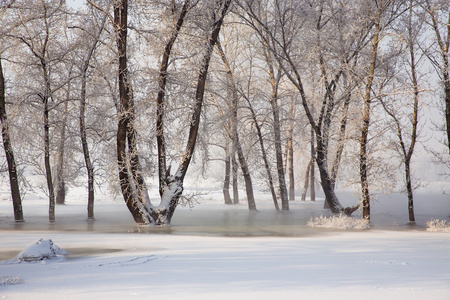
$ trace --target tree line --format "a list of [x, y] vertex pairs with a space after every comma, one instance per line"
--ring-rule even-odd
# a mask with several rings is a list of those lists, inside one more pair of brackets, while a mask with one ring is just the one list
[[[316, 169], [325, 198], [325, 206], [335, 214], [351, 214], [361, 206], [363, 218], [370, 219], [371, 190], [394, 185], [397, 174], [402, 174], [408, 198], [409, 221], [414, 222], [414, 182], [412, 166], [416, 145], [420, 142], [427, 147], [421, 136], [423, 110], [426, 105], [439, 105], [442, 114], [434, 119], [437, 131], [443, 131], [443, 151], [429, 149], [441, 163], [450, 166], [450, 79], [449, 74], [450, 2], [440, 0], [322, 0], [318, 1], [302, 0], [175, 0], [167, 1], [89, 0], [75, 10], [63, 0], [7, 0], [0, 3], [0, 116], [5, 157], [3, 172], [8, 173], [15, 221], [24, 221], [21, 197], [30, 188], [41, 188], [49, 198], [49, 222], [55, 222], [55, 205], [64, 203], [68, 187], [83, 184], [88, 190], [88, 219], [94, 219], [95, 185], [106, 183], [122, 197], [137, 224], [168, 225], [183, 195], [184, 181], [193, 160], [201, 166], [204, 176], [221, 176], [225, 204], [239, 203], [238, 183], [243, 179], [249, 210], [258, 209], [252, 189], [256, 183], [270, 190], [275, 209], [289, 210], [289, 201], [295, 200], [295, 184], [299, 169], [304, 170], [303, 201], [309, 188], [314, 201]], [[359, 186], [361, 202], [344, 208], [335, 192], [337, 184]], [[157, 177], [160, 200], [150, 200], [147, 181]], [[220, 164], [223, 174], [212, 171]], [[440, 80], [427, 80], [434, 75]]]

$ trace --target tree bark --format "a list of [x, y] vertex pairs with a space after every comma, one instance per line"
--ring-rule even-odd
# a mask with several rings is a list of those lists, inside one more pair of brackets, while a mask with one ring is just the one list
[[6, 91], [5, 82], [1, 60], [1, 55], [0, 58], [0, 116], [2, 137], [6, 159], [7, 159], [9, 179], [10, 183], [10, 190], [13, 203], [14, 218], [15, 222], [23, 222], [24, 220], [22, 205], [22, 203], [19, 186], [19, 181], [14, 154], [11, 141], [7, 116], [6, 107], [6, 100], [5, 93]]

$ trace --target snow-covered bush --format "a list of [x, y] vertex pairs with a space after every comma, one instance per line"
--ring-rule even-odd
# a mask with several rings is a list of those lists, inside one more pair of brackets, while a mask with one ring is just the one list
[[328, 217], [323, 216], [312, 218], [307, 222], [307, 226], [312, 227], [332, 228], [341, 229], [366, 229], [370, 228], [369, 221], [362, 219], [358, 219], [342, 214], [334, 216]]
[[450, 232], [450, 223], [447, 223], [446, 220], [432, 219], [426, 223], [427, 225], [427, 231], [440, 232]]
[[0, 276], [0, 285], [8, 285], [17, 284], [21, 282], [20, 276]]
[[62, 249], [55, 245], [51, 239], [45, 240], [41, 238], [33, 244], [27, 247], [17, 255], [16, 259], [19, 261], [28, 261], [26, 262], [40, 261], [46, 259], [50, 259], [55, 257], [58, 255], [65, 255], [68, 253]]

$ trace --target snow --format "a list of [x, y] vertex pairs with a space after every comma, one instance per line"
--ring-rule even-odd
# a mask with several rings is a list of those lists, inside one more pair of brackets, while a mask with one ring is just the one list
[[448, 222], [445, 220], [434, 219], [427, 222], [427, 231], [433, 231], [450, 232], [450, 223], [446, 223]]
[[38, 241], [32, 244], [27, 247], [17, 255], [16, 260], [20, 262], [23, 261], [29, 262], [33, 262], [42, 261], [42, 260], [55, 258], [59, 255], [66, 255], [68, 254], [65, 250], [61, 249], [56, 245], [55, 245], [51, 239], [45, 240], [41, 238]]
[[332, 228], [345, 229], [369, 229], [370, 227], [369, 221], [364, 219], [359, 219], [348, 216], [342, 214], [340, 215], [327, 217], [323, 216], [312, 218], [308, 221], [307, 226], [312, 227]]
[[[323, 201], [311, 202], [292, 201], [290, 213], [276, 213], [271, 205], [270, 195], [257, 194], [259, 213], [248, 212], [245, 200], [239, 206], [224, 206], [218, 191], [203, 197], [191, 211], [189, 207], [179, 207], [175, 213], [172, 227], [141, 230], [132, 224], [132, 219], [122, 201], [115, 202], [104, 197], [96, 205], [96, 222], [86, 222], [86, 203], [75, 196], [66, 205], [57, 207], [55, 224], [49, 224], [46, 218], [48, 208], [45, 200], [31, 199], [24, 201], [25, 223], [15, 225], [11, 218], [12, 206], [11, 201], [0, 201], [0, 299], [43, 299], [47, 297], [69, 299], [269, 299], [450, 299], [450, 233], [442, 231], [434, 232], [427, 231], [426, 224], [434, 219], [437, 225], [449, 221], [450, 205], [449, 197], [441, 194], [423, 195], [416, 200], [416, 226], [408, 225], [406, 200], [398, 195], [381, 197], [373, 204], [371, 228], [363, 230], [349, 230], [307, 227], [308, 220], [331, 220], [330, 215], [322, 209]], [[20, 253], [41, 254], [52, 258], [30, 262], [18, 259]], [[357, 211], [352, 221], [344, 220], [344, 224], [357, 223], [359, 216]], [[68, 255], [59, 255], [58, 248], [66, 250]], [[332, 223], [341, 223], [336, 219]]]

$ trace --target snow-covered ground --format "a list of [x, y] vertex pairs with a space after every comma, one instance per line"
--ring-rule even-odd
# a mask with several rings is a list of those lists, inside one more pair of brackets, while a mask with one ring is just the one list
[[[91, 299], [226, 299], [450, 299], [450, 232], [427, 232], [425, 223], [434, 219], [450, 221], [450, 197], [444, 194], [418, 194], [416, 200], [416, 226], [407, 225], [406, 197], [400, 195], [382, 196], [373, 202], [371, 229], [349, 230], [308, 227], [307, 222], [321, 216], [329, 216], [328, 212], [322, 209], [323, 198], [315, 203], [292, 201], [289, 213], [274, 212], [269, 195], [261, 193], [257, 196], [258, 213], [249, 213], [245, 201], [237, 206], [226, 206], [222, 204], [220, 192], [213, 191], [201, 197], [195, 208], [178, 207], [171, 228], [137, 228], [122, 201], [112, 201], [100, 196], [96, 205], [96, 222], [86, 222], [86, 204], [81, 195], [71, 194], [66, 205], [57, 207], [55, 224], [48, 224], [45, 198], [30, 196], [24, 201], [25, 224], [14, 224], [12, 217], [12, 204], [8, 199], [0, 202], [0, 299]], [[21, 261], [19, 253], [42, 251], [35, 247], [48, 247], [66, 250], [68, 254], [63, 256], [59, 251], [49, 251], [57, 257], [36, 262]], [[341, 201], [348, 205], [354, 204], [355, 198], [349, 193], [341, 193]], [[358, 211], [354, 216], [360, 218]]]

